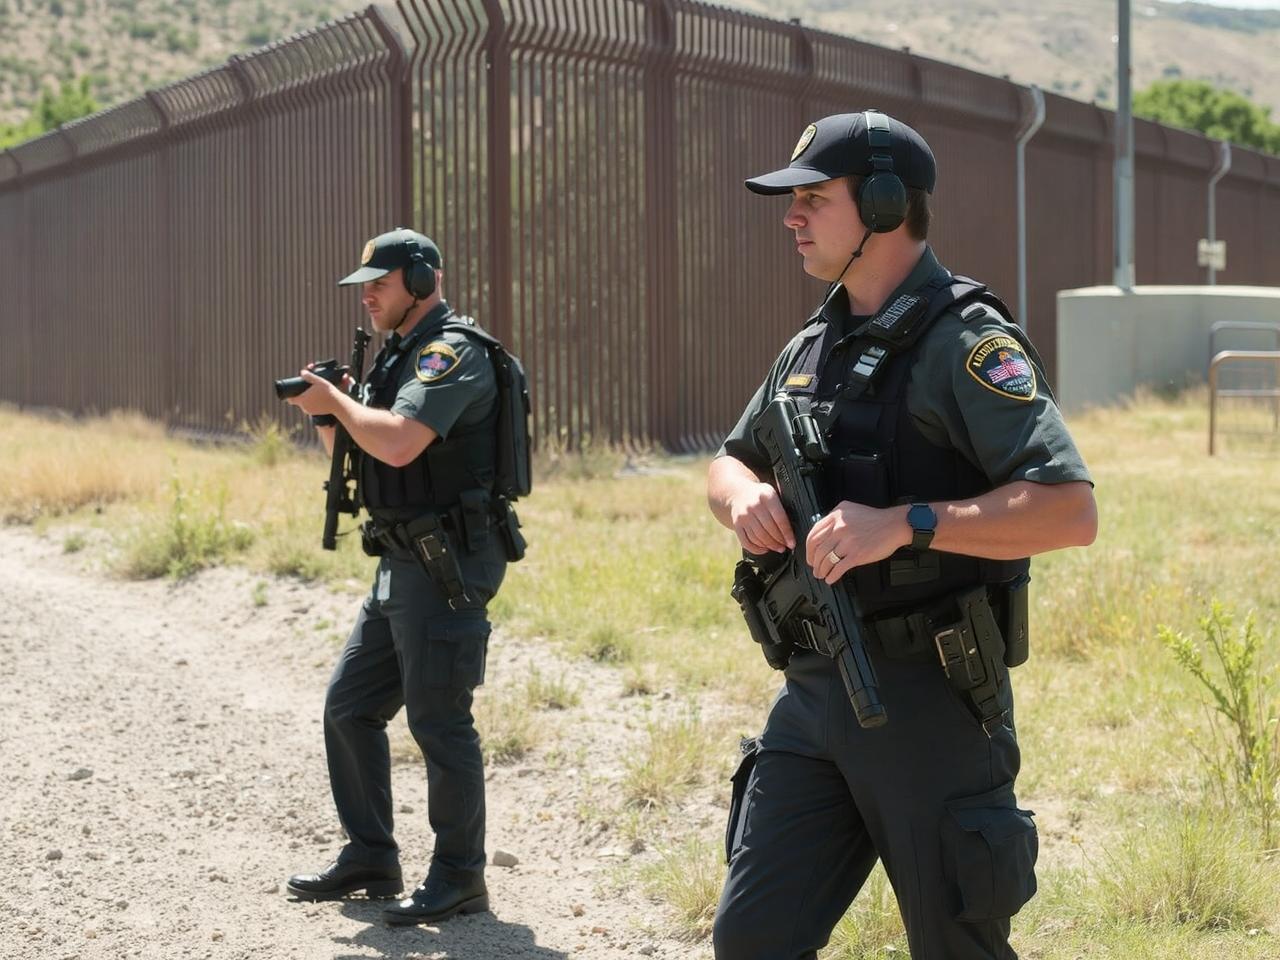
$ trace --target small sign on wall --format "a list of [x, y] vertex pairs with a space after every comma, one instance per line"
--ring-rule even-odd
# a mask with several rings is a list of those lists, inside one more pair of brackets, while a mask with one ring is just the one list
[[1226, 240], [1220, 240], [1210, 241], [1203, 238], [1198, 240], [1197, 249], [1197, 260], [1198, 266], [1211, 268], [1218, 271], [1225, 270], [1226, 260]]

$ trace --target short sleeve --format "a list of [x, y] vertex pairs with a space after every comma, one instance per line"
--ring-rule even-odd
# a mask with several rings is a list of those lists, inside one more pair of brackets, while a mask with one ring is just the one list
[[769, 396], [769, 381], [765, 380], [757, 389], [748, 403], [738, 422], [732, 429], [717, 452], [716, 457], [730, 456], [742, 462], [757, 472], [769, 469], [769, 463], [755, 441], [752, 431], [752, 425], [766, 406]]
[[944, 315], [927, 334], [913, 369], [907, 393], [907, 408], [921, 431], [931, 442], [957, 450], [987, 475], [993, 487], [1019, 480], [1049, 484], [1080, 481], [1093, 482], [1058, 408], [1034, 352], [1022, 332], [990, 312], [968, 323], [953, 314]]
[[466, 426], [480, 421], [489, 414], [497, 395], [496, 376], [486, 350], [462, 334], [445, 332], [414, 349], [414, 355], [407, 364], [391, 412], [422, 423], [444, 439], [455, 426]]

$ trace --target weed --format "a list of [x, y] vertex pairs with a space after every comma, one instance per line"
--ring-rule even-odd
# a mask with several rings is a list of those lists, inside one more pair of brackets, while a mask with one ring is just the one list
[[63, 553], [70, 554], [76, 553], [84, 549], [87, 544], [87, 540], [83, 532], [79, 531], [73, 531], [67, 535], [63, 542]]
[[578, 705], [581, 701], [581, 693], [579, 689], [570, 685], [561, 677], [554, 679], [545, 677], [537, 667], [532, 667], [525, 681], [525, 694], [528, 705], [536, 709], [554, 709], [561, 710]]
[[1252, 615], [1248, 616], [1238, 636], [1232, 632], [1233, 618], [1218, 601], [1213, 602], [1209, 613], [1198, 621], [1214, 665], [1206, 666], [1204, 649], [1191, 638], [1162, 626], [1159, 636], [1177, 660], [1212, 697], [1211, 744], [1198, 746], [1216, 782], [1225, 805], [1238, 799], [1260, 819], [1266, 844], [1272, 846], [1280, 812], [1280, 700], [1273, 692], [1274, 675], [1263, 668], [1259, 660], [1260, 639]]
[[694, 836], [675, 846], [663, 849], [658, 860], [641, 868], [640, 881], [650, 895], [670, 906], [675, 912], [679, 933], [690, 939], [704, 939], [711, 931], [725, 873], [722, 850], [713, 842]]
[[268, 601], [267, 594], [267, 585], [266, 581], [259, 581], [254, 585], [251, 596], [252, 600], [254, 606], [260, 608], [266, 606]]
[[650, 721], [646, 727], [647, 739], [636, 755], [627, 758], [622, 784], [623, 796], [628, 804], [641, 807], [662, 806], [670, 802], [689, 787], [702, 781], [707, 765], [707, 757], [714, 755], [711, 740], [696, 711], [691, 710], [682, 717], [668, 721]]
[[878, 864], [860, 890], [853, 904], [836, 926], [827, 949], [821, 954], [822, 960], [870, 960], [896, 955], [907, 956], [907, 946], [905, 934], [894, 893], [882, 866]]
[[201, 503], [198, 496], [185, 490], [176, 474], [171, 481], [172, 502], [168, 515], [135, 533], [127, 542], [121, 565], [123, 574], [139, 580], [163, 576], [181, 579], [248, 548], [253, 539], [253, 532], [246, 524], [226, 519], [226, 490], [220, 489], [211, 509]]
[[541, 721], [534, 715], [522, 699], [505, 691], [482, 690], [476, 700], [474, 712], [476, 726], [480, 734], [485, 761], [496, 764], [512, 763], [526, 757], [541, 740], [545, 731]]
[[1165, 821], [1141, 825], [1105, 857], [1105, 865], [1089, 892], [1099, 919], [1114, 923], [1137, 922], [1150, 925], [1185, 925], [1197, 930], [1246, 929], [1262, 925], [1273, 908], [1277, 879], [1275, 865], [1261, 860], [1242, 827], [1209, 809], [1180, 810]]

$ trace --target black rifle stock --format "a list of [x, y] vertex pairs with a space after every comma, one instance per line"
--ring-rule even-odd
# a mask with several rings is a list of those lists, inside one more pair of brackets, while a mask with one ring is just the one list
[[[354, 517], [358, 515], [360, 507], [356, 497], [357, 478], [352, 454], [353, 444], [349, 434], [339, 420], [335, 429], [329, 476], [324, 485], [326, 493], [326, 508], [322, 540], [322, 548], [335, 551], [339, 513], [347, 513]], [[358, 326], [353, 337], [352, 357], [349, 372], [352, 379], [349, 394], [354, 397], [358, 397], [363, 376], [365, 348], [372, 337]]]
[[801, 637], [820, 652], [835, 659], [858, 722], [864, 728], [880, 726], [887, 722], [887, 714], [878, 694], [878, 683], [866, 649], [860, 621], [849, 593], [842, 587], [829, 585], [815, 575], [805, 558], [804, 544], [811, 529], [823, 517], [813, 478], [818, 467], [830, 456], [823, 435], [811, 413], [801, 413], [794, 398], [781, 393], [772, 400], [753, 425], [754, 436], [769, 458], [778, 492], [794, 532], [797, 548], [782, 556], [748, 557], [757, 569], [758, 587], [738, 591], [754, 635], [763, 632], [776, 650]]

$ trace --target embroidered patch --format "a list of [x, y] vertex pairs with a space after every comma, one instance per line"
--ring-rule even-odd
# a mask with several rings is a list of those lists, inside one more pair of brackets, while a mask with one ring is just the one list
[[792, 161], [796, 160], [807, 148], [816, 134], [816, 125], [810, 124], [806, 128], [799, 139], [795, 147], [791, 156]]
[[785, 381], [784, 386], [789, 387], [793, 387], [804, 388], [809, 386], [813, 379], [813, 376], [808, 374], [791, 374]]
[[416, 375], [420, 381], [430, 383], [442, 379], [457, 367], [459, 359], [453, 348], [443, 341], [433, 341], [421, 349], [416, 360]]
[[361, 264], [364, 265], [368, 264], [372, 257], [375, 249], [375, 245], [374, 240], [369, 240], [364, 247], [361, 256]]
[[992, 335], [981, 340], [970, 353], [966, 366], [968, 373], [983, 386], [996, 393], [1021, 401], [1030, 401], [1036, 397], [1037, 383], [1034, 368], [1026, 356], [1020, 343], [1012, 337], [1001, 335]]

